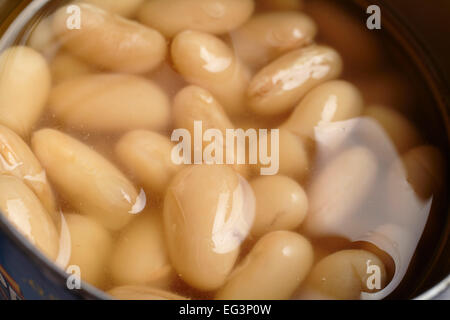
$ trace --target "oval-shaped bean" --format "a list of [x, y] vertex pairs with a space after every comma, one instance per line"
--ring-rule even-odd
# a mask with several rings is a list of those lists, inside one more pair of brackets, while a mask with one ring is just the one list
[[56, 54], [53, 58], [50, 64], [50, 68], [52, 76], [52, 80], [53, 84], [58, 84], [65, 81], [94, 72], [95, 69], [83, 61], [74, 56], [63, 51]]
[[56, 226], [60, 226], [60, 213], [57, 212], [54, 194], [47, 180], [46, 174], [38, 160], [29, 147], [16, 133], [4, 126], [0, 125], [0, 174], [5, 175], [12, 175], [22, 180], [37, 196], [45, 208], [52, 218]]
[[308, 200], [302, 187], [294, 180], [288, 177], [279, 175], [273, 176], [265, 176], [254, 179], [250, 184], [254, 193], [256, 203], [255, 220], [251, 231], [252, 235], [259, 237], [271, 231], [284, 230], [292, 230], [296, 228], [301, 224], [305, 217], [308, 209]]
[[56, 35], [67, 50], [86, 61], [99, 67], [121, 72], [136, 73], [143, 73], [152, 70], [162, 62], [166, 56], [167, 48], [164, 37], [157, 31], [121, 17], [107, 12], [94, 6], [86, 4], [79, 4], [80, 11], [80, 28], [68, 28], [67, 25], [73, 17], [67, 11], [68, 7], [63, 7], [56, 12], [53, 22], [53, 29]]
[[[278, 139], [275, 139], [275, 145], [272, 145], [272, 135], [275, 134], [271, 131], [267, 137], [267, 149], [270, 154], [270, 163], [267, 165], [262, 163], [260, 158], [257, 168], [261, 171], [261, 168], [276, 167], [278, 164], [278, 171], [273, 173], [277, 173], [288, 176], [296, 180], [303, 180], [308, 175], [310, 162], [308, 153], [309, 147], [304, 139], [286, 129], [280, 128], [278, 131]], [[259, 138], [261, 139], [261, 134]], [[259, 143], [264, 143], [260, 141]]]
[[302, 47], [311, 43], [316, 35], [316, 27], [314, 21], [306, 15], [302, 13], [293, 11], [282, 11], [280, 12], [272, 12], [259, 14], [254, 16], [246, 23], [231, 34], [232, 44], [237, 53], [237, 56], [254, 69], [258, 69], [279, 56], [291, 50]]
[[21, 46], [9, 48], [0, 55], [0, 123], [8, 127], [23, 137], [27, 136], [40, 116], [42, 112], [48, 97], [51, 85], [51, 77], [49, 68], [43, 56], [31, 48]]
[[221, 104], [229, 115], [234, 115], [243, 112], [245, 104], [245, 92], [250, 76], [246, 67], [238, 60], [233, 52], [223, 41], [216, 37], [206, 33], [194, 31], [184, 31], [176, 36], [173, 41], [171, 47], [171, 53], [174, 65], [178, 71], [188, 82], [202, 87], [210, 91]]
[[109, 12], [113, 13], [118, 14], [124, 17], [134, 17], [144, 2], [144, 0], [80, 0], [83, 2], [91, 4], [101, 8]]
[[126, 225], [136, 213], [142, 211], [146, 203], [145, 192], [138, 193], [132, 184], [114, 165], [88, 146], [66, 134], [53, 129], [42, 129], [34, 133], [32, 140], [32, 149], [46, 170], [50, 180], [65, 199], [78, 211], [95, 219], [108, 229], [117, 230]]
[[315, 135], [314, 129], [318, 126], [325, 125], [331, 122], [341, 121], [356, 117], [362, 113], [364, 105], [361, 93], [355, 86], [348, 82], [340, 80], [334, 80], [322, 84], [311, 90], [302, 100], [294, 110], [287, 121], [281, 126], [299, 135], [314, 139]]
[[147, 191], [159, 195], [163, 195], [172, 177], [181, 169], [181, 165], [177, 165], [172, 161], [171, 154], [175, 145], [165, 136], [154, 132], [141, 130], [136, 130], [128, 133], [120, 139], [115, 148], [116, 155], [124, 167], [126, 167], [131, 173], [144, 187]]
[[0, 211], [11, 223], [15, 227], [34, 245], [51, 260], [54, 262], [58, 254], [59, 246], [59, 239], [57, 230], [49, 214], [42, 205], [34, 193], [27, 187], [25, 183], [18, 178], [13, 176], [4, 175], [0, 175]]
[[406, 171], [406, 179], [416, 192], [423, 200], [440, 191], [444, 183], [445, 171], [445, 162], [441, 153], [437, 148], [429, 145], [424, 145], [422, 146], [416, 147], [407, 152], [402, 158], [402, 161]]
[[296, 289], [306, 277], [313, 263], [313, 248], [308, 240], [302, 236], [296, 233], [288, 231], [276, 231], [268, 234], [259, 240], [244, 260], [231, 275], [229, 279], [216, 295], [216, 299], [226, 300], [230, 299], [235, 300], [255, 300], [289, 299]]
[[162, 290], [155, 288], [143, 286], [120, 286], [112, 289], [106, 292], [115, 298], [121, 300], [189, 300], [186, 298], [168, 291]]
[[168, 97], [158, 86], [149, 80], [132, 75], [120, 74], [95, 74], [80, 77], [63, 82], [52, 89], [49, 102], [50, 110], [65, 124], [78, 129], [103, 132], [120, 131], [147, 128], [157, 130], [162, 130], [168, 127], [170, 120], [170, 105]]
[[187, 30], [192, 30], [206, 32], [214, 34], [222, 34], [230, 31], [241, 25], [253, 14], [254, 4], [253, 0], [173, 0], [169, 1], [163, 0], [151, 0], [146, 2], [139, 13], [139, 20], [143, 23], [152, 27], [160, 31], [167, 37], [173, 37], [178, 33]]
[[98, 288], [104, 288], [107, 280], [105, 271], [113, 248], [113, 241], [111, 236], [105, 228], [89, 217], [78, 214], [65, 214], [64, 217], [70, 232], [71, 246], [69, 265], [78, 267], [80, 271], [81, 279]]
[[258, 0], [256, 3], [258, 9], [267, 10], [279, 10], [283, 11], [288, 10], [297, 10], [297, 11], [302, 9], [304, 5], [303, 0]]
[[364, 112], [364, 115], [373, 119], [376, 120], [390, 138], [399, 153], [403, 153], [420, 143], [421, 137], [412, 123], [401, 114], [393, 109], [387, 107], [374, 105], [366, 108]]
[[357, 146], [342, 152], [332, 160], [313, 178], [307, 191], [310, 208], [307, 216], [302, 226], [307, 233], [313, 236], [324, 236], [331, 235], [338, 230], [345, 219], [351, 219], [351, 216], [360, 204], [364, 202], [372, 186], [375, 181], [378, 169], [378, 164], [374, 154], [364, 147]]
[[224, 283], [238, 256], [240, 245], [249, 233], [254, 217], [254, 198], [251, 188], [245, 180], [237, 175], [234, 170], [227, 166], [221, 165], [194, 165], [183, 170], [175, 176], [167, 190], [164, 205], [164, 226], [170, 258], [173, 266], [184, 281], [195, 288], [202, 290], [213, 290], [218, 288]]
[[149, 285], [159, 287], [168, 287], [175, 276], [174, 271], [170, 264], [164, 237], [161, 211], [152, 210], [141, 214], [122, 230], [120, 235], [115, 245], [114, 251], [111, 258], [111, 270], [110, 272], [114, 285]]
[[340, 75], [342, 68], [342, 62], [338, 53], [329, 47], [314, 45], [308, 47], [295, 50], [284, 55], [275, 60], [258, 72], [252, 79], [249, 85], [247, 92], [248, 101], [250, 109], [257, 114], [266, 116], [280, 114], [290, 111], [301, 98], [311, 89], [322, 82], [336, 78]]
[[[379, 290], [369, 288], [373, 285], [379, 284], [381, 289], [385, 287], [387, 283], [385, 267], [383, 263], [377, 256], [370, 252], [363, 250], [343, 250], [332, 254], [321, 260], [312, 270], [305, 284], [305, 290], [302, 298], [338, 299], [345, 300], [350, 300], [359, 299], [361, 292], [375, 292]], [[374, 279], [379, 277], [379, 283]]]

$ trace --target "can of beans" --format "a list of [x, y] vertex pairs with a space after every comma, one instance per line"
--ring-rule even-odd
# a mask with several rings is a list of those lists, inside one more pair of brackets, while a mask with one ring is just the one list
[[[448, 35], [448, 3], [411, 5], [415, 0], [384, 1], [280, 0], [115, 0], [25, 0], [0, 2], [0, 299], [12, 300], [107, 299], [217, 299], [222, 300], [295, 299], [450, 299], [449, 185], [450, 127], [450, 46], [430, 32], [430, 25]], [[436, 16], [423, 19], [424, 5]]]

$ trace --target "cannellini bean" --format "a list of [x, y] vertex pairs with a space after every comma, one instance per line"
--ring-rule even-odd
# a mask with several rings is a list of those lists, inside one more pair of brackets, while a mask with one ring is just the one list
[[38, 160], [29, 147], [18, 135], [6, 127], [0, 125], [0, 174], [5, 175], [12, 175], [22, 180], [37, 196], [46, 210], [52, 218], [57, 227], [60, 225], [60, 214], [56, 208], [55, 198], [52, 190], [47, 180], [45, 172]]
[[222, 34], [230, 31], [241, 25], [253, 14], [254, 4], [253, 0], [151, 0], [145, 3], [139, 14], [139, 20], [143, 23], [161, 31], [167, 37], [173, 37], [178, 33], [185, 30], [192, 30], [206, 32], [214, 34]]
[[121, 138], [117, 144], [115, 150], [117, 156], [120, 161], [145, 188], [148, 191], [159, 195], [163, 195], [172, 177], [181, 169], [181, 165], [176, 165], [171, 158], [171, 154], [174, 144], [165, 136], [154, 132], [141, 130], [136, 130], [128, 133]]
[[112, 254], [113, 242], [112, 237], [106, 229], [95, 221], [88, 217], [77, 214], [65, 214], [64, 217], [70, 232], [71, 244], [71, 251], [70, 255], [69, 266], [76, 266], [80, 269], [81, 279], [94, 286], [100, 288], [104, 288], [106, 283], [106, 270], [110, 255]]
[[[381, 289], [386, 286], [386, 271], [383, 263], [376, 255], [364, 250], [343, 250], [328, 256], [320, 261], [312, 270], [305, 284], [305, 290], [302, 298], [341, 299], [349, 300], [354, 299], [359, 299], [361, 292], [374, 292], [379, 291], [376, 289], [370, 289], [369, 284], [377, 285], [376, 281], [373, 280], [374, 276], [379, 276]], [[374, 272], [371, 270], [370, 265], [374, 269], [380, 270]]]
[[319, 34], [323, 42], [335, 48], [341, 54], [347, 69], [364, 72], [370, 71], [371, 72], [376, 71], [383, 61], [383, 57], [382, 46], [375, 35], [375, 30], [369, 30], [366, 25], [365, 21], [358, 16], [353, 15], [338, 2], [334, 1], [320, 0], [305, 1], [304, 11], [312, 17], [318, 26]]
[[0, 175], [0, 211], [11, 223], [15, 227], [34, 245], [51, 260], [55, 261], [58, 254], [59, 246], [59, 239], [57, 230], [49, 214], [42, 205], [36, 196], [26, 185], [23, 181], [16, 177], [7, 175]]
[[365, 109], [364, 114], [366, 116], [377, 121], [378, 123], [384, 130], [390, 138], [399, 153], [403, 153], [415, 146], [419, 144], [421, 139], [419, 134], [413, 124], [401, 114], [393, 109], [387, 108], [388, 107], [373, 105], [375, 106], [370, 106]]
[[338, 53], [329, 47], [313, 45], [308, 47], [295, 50], [284, 55], [275, 60], [261, 70], [254, 76], [249, 85], [247, 92], [248, 101], [250, 109], [257, 114], [266, 116], [280, 114], [290, 111], [301, 98], [311, 89], [315, 86], [321, 83], [335, 78], [340, 75], [342, 68], [342, 62]]
[[121, 287], [116, 287], [106, 292], [117, 299], [124, 300], [187, 300], [187, 298], [181, 296], [167, 291], [145, 286], [119, 286]]
[[144, 0], [82, 0], [82, 2], [94, 5], [104, 9], [112, 13], [118, 14], [125, 17], [134, 17], [144, 2]]
[[164, 60], [167, 49], [164, 37], [157, 31], [110, 13], [91, 5], [85, 4], [78, 4], [81, 11], [80, 28], [68, 28], [67, 23], [71, 16], [67, 12], [68, 7], [63, 7], [56, 12], [53, 22], [53, 30], [66, 49], [72, 53], [86, 61], [99, 67], [121, 72], [136, 73], [142, 73], [147, 72], [155, 68]]
[[29, 36], [27, 40], [27, 45], [43, 54], [44, 56], [51, 55], [58, 49], [58, 45], [55, 39], [54, 33], [52, 27], [52, 20], [50, 15], [38, 21], [33, 27]]
[[216, 37], [206, 33], [194, 31], [184, 31], [176, 36], [172, 42], [171, 53], [174, 65], [178, 72], [183, 75], [186, 81], [204, 88], [211, 92], [214, 96], [223, 106], [229, 115], [234, 115], [243, 112], [245, 104], [245, 92], [250, 76], [248, 71], [235, 56], [233, 52], [223, 41]]
[[222, 165], [194, 165], [183, 170], [175, 176], [167, 190], [164, 205], [164, 226], [170, 258], [173, 266], [181, 278], [187, 283], [195, 288], [202, 290], [214, 290], [223, 285], [238, 256], [240, 245], [249, 233], [254, 217], [254, 198], [251, 188], [245, 180], [237, 175], [230, 167]]
[[64, 198], [79, 212], [95, 219], [108, 229], [117, 230], [126, 225], [131, 219], [133, 215], [139, 212], [144, 208], [146, 201], [145, 194], [141, 191], [140, 195], [129, 180], [111, 163], [89, 147], [77, 140], [65, 134], [53, 129], [42, 129], [34, 133], [32, 140], [32, 149], [45, 169], [51, 181]]
[[96, 74], [75, 78], [61, 83], [52, 89], [49, 102], [51, 112], [66, 124], [77, 129], [105, 132], [147, 128], [157, 130], [162, 130], [168, 127], [170, 120], [170, 105], [168, 97], [158, 86], [149, 80], [132, 75], [120, 74]]
[[50, 68], [52, 76], [52, 80], [53, 84], [58, 84], [65, 81], [94, 72], [94, 68], [82, 61], [72, 55], [65, 52], [59, 52], [53, 59], [50, 64]]
[[[272, 148], [271, 137], [272, 133], [269, 133], [267, 138], [268, 150], [274, 150], [274, 153], [278, 154], [279, 170], [279, 174], [288, 176], [296, 180], [304, 180], [309, 172], [310, 161], [310, 157], [308, 153], [310, 149], [306, 142], [300, 137], [286, 129], [280, 128], [278, 134], [278, 148]], [[259, 162], [257, 167], [258, 169], [268, 167], [271, 165], [265, 165]], [[276, 155], [272, 155], [272, 161], [276, 161]]]
[[27, 136], [40, 116], [47, 100], [51, 84], [51, 77], [48, 65], [43, 57], [33, 49], [21, 46], [9, 48], [0, 55], [0, 123], [8, 127], [23, 137]]
[[232, 44], [238, 55], [246, 64], [252, 66], [254, 70], [260, 68], [275, 58], [291, 50], [302, 47], [311, 43], [316, 35], [316, 27], [313, 20], [303, 13], [291, 11], [282, 11], [280, 12], [274, 12], [258, 14], [253, 17], [245, 24], [231, 34]]
[[162, 218], [161, 212], [153, 210], [141, 214], [121, 231], [121, 233], [116, 243], [111, 259], [111, 270], [110, 272], [114, 285], [148, 285], [160, 287], [168, 287], [173, 279], [175, 274], [170, 264], [164, 238]]
[[315, 137], [315, 128], [337, 121], [342, 121], [359, 116], [363, 110], [363, 100], [360, 92], [355, 86], [348, 82], [340, 80], [335, 80], [321, 84], [309, 92], [302, 100], [294, 110], [287, 121], [281, 126], [299, 135], [314, 139]]
[[251, 230], [252, 235], [259, 237], [271, 231], [284, 230], [292, 230], [298, 227], [305, 218], [308, 208], [308, 200], [302, 187], [294, 180], [288, 177], [279, 175], [273, 176], [265, 176], [254, 179], [250, 184], [255, 195], [256, 207], [254, 224]]
[[378, 164], [374, 154], [367, 149], [363, 147], [356, 146], [341, 153], [334, 159], [330, 162], [313, 178], [307, 191], [310, 209], [303, 225], [305, 231], [312, 236], [321, 236], [332, 235], [344, 223], [346, 219], [351, 219], [351, 216], [358, 207], [366, 198], [372, 186], [375, 181], [378, 169]]
[[259, 9], [266, 10], [300, 10], [302, 9], [304, 5], [303, 0], [256, 0], [256, 4]]
[[226, 300], [231, 299], [235, 300], [258, 299], [287, 299], [291, 296], [307, 275], [313, 263], [313, 249], [310, 243], [307, 239], [296, 233], [288, 231], [276, 231], [268, 234], [259, 240], [245, 259], [230, 276], [229, 280], [226, 283], [217, 293], [216, 298]]

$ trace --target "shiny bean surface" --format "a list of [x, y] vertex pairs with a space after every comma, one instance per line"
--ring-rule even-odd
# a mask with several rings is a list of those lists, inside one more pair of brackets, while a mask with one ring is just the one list
[[240, 244], [249, 233], [254, 217], [254, 200], [250, 186], [228, 166], [214, 165], [197, 165], [186, 168], [175, 176], [167, 190], [164, 205], [164, 224], [168, 248], [171, 261], [179, 276], [190, 285], [201, 290], [214, 290], [223, 285], [238, 256]]
[[115, 298], [122, 300], [187, 300], [186, 298], [170, 292], [150, 287], [142, 286], [120, 286], [112, 289], [106, 292]]
[[170, 106], [168, 97], [158, 86], [149, 80], [134, 75], [116, 74], [97, 74], [84, 76], [62, 82], [52, 89], [49, 101], [51, 111], [64, 123], [80, 130], [91, 130], [95, 132], [111, 132], [145, 128], [157, 130], [162, 130], [168, 127], [170, 120]]
[[119, 229], [128, 223], [135, 214], [141, 211], [145, 205], [145, 193], [138, 194], [137, 190], [125, 176], [112, 164], [106, 159], [86, 145], [70, 136], [53, 129], [43, 129], [34, 133], [32, 140], [32, 149], [46, 170], [50, 180], [58, 191], [81, 213], [94, 218], [108, 229], [115, 230]]
[[245, 300], [250, 299], [266, 300], [275, 299], [288, 299], [308, 274], [313, 262], [313, 249], [309, 241], [299, 234], [287, 231], [276, 231], [266, 235], [259, 240], [242, 263], [233, 272], [224, 286], [218, 292], [216, 296], [217, 299]]
[[99, 67], [121, 72], [136, 73], [143, 73], [155, 68], [164, 60], [167, 50], [164, 37], [157, 31], [121, 17], [110, 13], [91, 5], [85, 4], [80, 4], [82, 23], [79, 28], [66, 28], [69, 17], [66, 6], [60, 9], [55, 13], [53, 24], [53, 30], [66, 49], [70, 52]]
[[43, 56], [36, 51], [30, 48], [22, 46], [8, 48], [0, 56], [0, 123], [10, 128], [22, 137], [27, 137], [40, 116], [44, 108], [49, 94], [51, 83], [51, 77], [49, 68]]
[[91, 4], [104, 9], [112, 13], [118, 14], [125, 17], [134, 17], [144, 2], [146, 0], [80, 0], [85, 3]]
[[139, 14], [139, 19], [143, 23], [161, 31], [167, 37], [172, 37], [185, 30], [192, 30], [206, 32], [214, 34], [220, 34], [228, 32], [236, 28], [245, 22], [250, 17], [253, 12], [254, 4], [253, 0], [173, 0], [169, 1], [163, 0], [151, 0], [146, 2]]
[[45, 255], [51, 260], [55, 261], [58, 254], [59, 246], [59, 237], [56, 227], [49, 214], [42, 205], [39, 200], [33, 192], [23, 181], [16, 177], [7, 175], [0, 175], [0, 211], [10, 222], [14, 226], [18, 229], [20, 233], [24, 236], [33, 244]]
[[313, 45], [305, 48], [294, 50], [286, 54], [275, 60], [259, 71], [252, 79], [249, 85], [247, 92], [248, 101], [250, 109], [257, 114], [266, 116], [280, 114], [290, 111], [308, 91], [317, 85], [325, 81], [333, 79], [340, 75], [342, 68], [342, 62], [338, 53], [333, 49], [328, 47], [316, 45]]
[[245, 104], [245, 92], [250, 76], [247, 69], [236, 57], [233, 51], [223, 41], [216, 37], [206, 33], [195, 31], [185, 31], [178, 34], [172, 42], [171, 49], [171, 56], [176, 69], [188, 82], [202, 87], [210, 91], [214, 96], [223, 106], [228, 114], [238, 114], [244, 110]]

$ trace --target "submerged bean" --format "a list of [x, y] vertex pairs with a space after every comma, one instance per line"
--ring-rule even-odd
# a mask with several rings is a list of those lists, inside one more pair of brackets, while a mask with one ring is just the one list
[[26, 184], [17, 177], [4, 175], [0, 175], [0, 214], [3, 214], [20, 233], [24, 236], [44, 254], [51, 260], [55, 261], [58, 254], [59, 246], [59, 238], [57, 230], [49, 214], [42, 205], [34, 193], [28, 188]]
[[136, 213], [142, 211], [146, 203], [145, 192], [138, 193], [134, 186], [116, 167], [91, 148], [66, 134], [53, 129], [42, 129], [34, 133], [32, 140], [32, 149], [46, 170], [50, 180], [61, 195], [76, 209], [81, 213], [91, 217], [98, 221], [108, 229], [117, 230], [126, 225]]
[[102, 132], [121, 131], [133, 129], [145, 129], [162, 130], [168, 127], [170, 119], [170, 105], [168, 97], [158, 86], [149, 80], [132, 75], [120, 74], [98, 74], [94, 75], [88, 75], [65, 81], [61, 83], [52, 89], [49, 103], [51, 111], [64, 123], [74, 128]]
[[316, 45], [312, 45], [305, 48], [295, 50], [286, 54], [275, 60], [258, 72], [252, 79], [249, 85], [247, 92], [248, 101], [250, 109], [257, 114], [266, 116], [280, 114], [290, 111], [301, 98], [311, 89], [322, 82], [336, 78], [340, 75], [342, 68], [342, 62], [338, 53], [334, 50], [328, 47]]
[[289, 299], [296, 289], [306, 277], [313, 263], [313, 249], [310, 243], [307, 239], [296, 233], [287, 231], [276, 231], [268, 234], [261, 238], [243, 261], [230, 276], [227, 282], [217, 293], [216, 298], [225, 300], [228, 299], [238, 300], [257, 299]]
[[8, 127], [24, 138], [28, 135], [39, 118], [45, 106], [49, 93], [51, 85], [51, 77], [49, 68], [43, 56], [36, 51], [30, 48], [18, 46], [9, 48], [0, 55], [0, 123]]
[[81, 0], [81, 2], [88, 3], [99, 7], [112, 13], [118, 14], [125, 17], [134, 17], [144, 2], [144, 0]]
[[157, 31], [103, 10], [94, 6], [86, 4], [79, 4], [81, 19], [80, 28], [68, 28], [67, 24], [70, 16], [67, 12], [68, 7], [63, 7], [56, 12], [53, 22], [53, 29], [58, 38], [67, 50], [86, 61], [99, 67], [121, 72], [136, 73], [145, 73], [157, 67], [165, 58], [167, 49], [164, 37]]
[[173, 0], [169, 1], [165, 0], [150, 0], [145, 3], [139, 14], [139, 18], [141, 22], [154, 28], [160, 31], [167, 37], [172, 37], [185, 30], [192, 30], [206, 32], [214, 34], [220, 34], [228, 32], [236, 28], [245, 22], [250, 17], [253, 12], [254, 6], [253, 0]]
[[164, 205], [164, 223], [169, 255], [173, 266], [183, 280], [195, 288], [202, 290], [213, 290], [219, 288], [223, 284], [234, 265], [238, 256], [240, 245], [249, 233], [254, 217], [254, 197], [250, 187], [246, 181], [235, 173], [230, 167], [221, 165], [194, 165], [183, 170], [175, 176], [167, 190]]
[[168, 291], [158, 289], [150, 287], [142, 286], [119, 286], [121, 287], [116, 287], [106, 292], [117, 299], [124, 300], [187, 300], [187, 298], [181, 296]]

